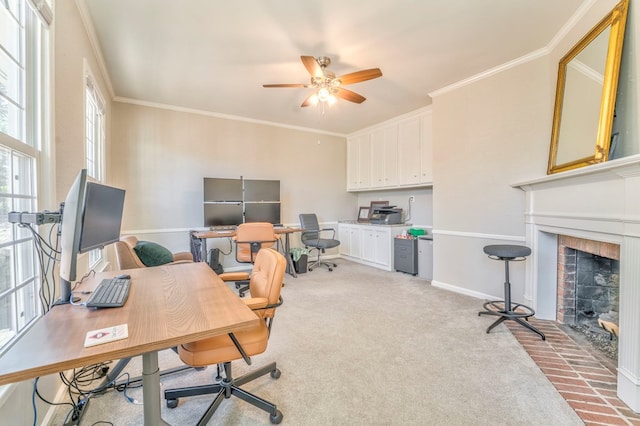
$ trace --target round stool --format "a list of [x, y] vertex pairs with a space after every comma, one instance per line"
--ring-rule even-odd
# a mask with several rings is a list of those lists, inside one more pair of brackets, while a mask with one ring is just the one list
[[544, 334], [535, 327], [528, 323], [527, 319], [535, 314], [534, 310], [528, 306], [517, 303], [512, 305], [511, 298], [511, 285], [509, 281], [509, 262], [525, 260], [527, 256], [531, 254], [531, 249], [525, 246], [513, 245], [487, 245], [483, 250], [491, 259], [505, 261], [504, 300], [489, 301], [485, 302], [483, 306], [485, 310], [478, 313], [478, 315], [490, 315], [499, 317], [495, 322], [488, 327], [486, 332], [488, 333], [498, 325], [507, 320], [511, 320], [516, 322], [536, 333], [544, 340], [546, 339]]

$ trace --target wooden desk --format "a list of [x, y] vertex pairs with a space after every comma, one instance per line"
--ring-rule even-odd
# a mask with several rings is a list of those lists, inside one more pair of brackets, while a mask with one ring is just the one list
[[[284, 253], [283, 254], [287, 262], [287, 273], [294, 277], [297, 277], [290, 254], [290, 240], [289, 235], [296, 232], [302, 232], [303, 228], [281, 227], [274, 227], [274, 232], [279, 235], [285, 235]], [[202, 254], [201, 258], [206, 261], [208, 252], [207, 247], [206, 240], [210, 238], [233, 238], [236, 234], [235, 230], [219, 232], [214, 230], [207, 231], [193, 232], [193, 235], [197, 238], [201, 240], [202, 246]]]
[[[204, 262], [183, 264], [127, 270], [132, 279], [129, 297], [124, 307], [120, 308], [95, 310], [80, 306], [68, 305], [57, 306], [45, 315], [0, 358], [0, 385], [21, 381], [88, 365], [143, 354], [143, 384], [145, 425], [163, 424], [160, 414], [160, 388], [157, 351], [181, 344], [235, 331], [256, 324], [259, 319]], [[87, 331], [128, 323], [129, 338], [88, 348], [83, 346]], [[116, 271], [98, 274], [78, 287], [76, 291], [92, 290], [102, 278], [110, 278], [122, 272]]]

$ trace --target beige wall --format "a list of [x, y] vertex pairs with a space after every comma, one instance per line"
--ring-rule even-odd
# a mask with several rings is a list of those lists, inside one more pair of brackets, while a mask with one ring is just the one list
[[[100, 68], [77, 9], [75, 1], [57, 1], [55, 12], [55, 96], [54, 112], [55, 146], [56, 194], [59, 201], [63, 200], [71, 184], [80, 170], [85, 167], [84, 128], [85, 119], [84, 102], [85, 85], [84, 78], [84, 63], [85, 59], [98, 84], [106, 104], [106, 116], [108, 121], [111, 114], [110, 94], [100, 73]], [[109, 123], [107, 122], [106, 138], [108, 147], [110, 138]]]
[[203, 177], [210, 177], [260, 179], [275, 179], [281, 181], [282, 223], [298, 225], [298, 214], [315, 212], [321, 222], [330, 222], [353, 217], [358, 198], [346, 192], [346, 141], [344, 137], [309, 132], [243, 121], [223, 119], [207, 115], [120, 102], [113, 104], [113, 115], [111, 155], [114, 160], [110, 164], [111, 184], [127, 189], [123, 232], [158, 234], [177, 232], [173, 242], [159, 236], [173, 249], [185, 249], [187, 241], [186, 230], [203, 227]]
[[[480, 80], [458, 87], [436, 93], [433, 100], [434, 146], [434, 196], [434, 284], [482, 298], [503, 298], [504, 264], [488, 259], [481, 249], [488, 244], [525, 244], [524, 208], [524, 191], [513, 188], [512, 184], [545, 176], [548, 162], [558, 63], [561, 57], [615, 5], [618, 1], [602, 0], [597, 2], [548, 55], [534, 59]], [[524, 264], [513, 264], [512, 269], [512, 297], [518, 302], [528, 302], [531, 295], [524, 294]], [[637, 21], [637, 12], [628, 16], [632, 29]], [[637, 111], [637, 91], [633, 96], [633, 111]], [[635, 36], [627, 32], [627, 38]], [[636, 81], [635, 74], [630, 79]]]

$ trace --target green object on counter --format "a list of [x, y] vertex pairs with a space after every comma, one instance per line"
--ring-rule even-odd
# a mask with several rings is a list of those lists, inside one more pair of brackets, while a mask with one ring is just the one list
[[426, 235], [426, 230], [418, 228], [410, 228], [408, 231], [409, 234], [413, 236], [418, 237], [416, 236]]

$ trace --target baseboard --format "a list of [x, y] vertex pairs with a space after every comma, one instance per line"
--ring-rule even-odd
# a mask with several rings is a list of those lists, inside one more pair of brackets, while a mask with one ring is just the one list
[[496, 299], [496, 297], [483, 293], [452, 285], [434, 280], [432, 280], [431, 283], [432, 286], [440, 288], [457, 293], [462, 294], [479, 299], [492, 300]]

